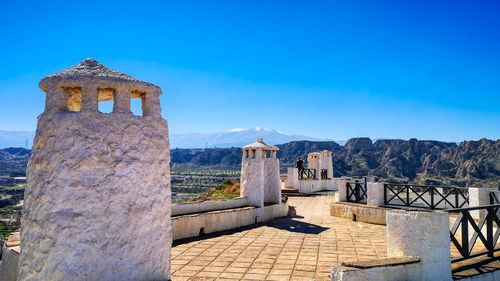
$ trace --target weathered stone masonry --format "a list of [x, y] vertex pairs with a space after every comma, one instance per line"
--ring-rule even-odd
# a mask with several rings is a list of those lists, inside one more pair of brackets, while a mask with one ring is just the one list
[[[168, 127], [166, 120], [162, 119], [159, 98], [161, 88], [105, 67], [92, 59], [87, 59], [75, 66], [42, 79], [38, 86], [47, 93], [45, 111], [39, 117], [33, 149], [27, 170], [28, 183], [26, 187], [21, 234], [21, 247], [19, 280], [168, 280], [170, 276], [171, 240], [170, 201], [171, 193], [170, 184]], [[134, 116], [130, 109], [130, 98], [142, 98], [143, 116]], [[113, 113], [106, 114], [98, 112], [98, 101], [114, 100]]]
[[261, 137], [256, 142], [243, 147], [241, 181], [241, 196], [247, 197], [250, 204], [259, 207], [263, 207], [264, 205], [277, 204], [281, 203], [281, 186], [279, 174], [279, 161], [276, 155], [278, 148], [264, 143]]

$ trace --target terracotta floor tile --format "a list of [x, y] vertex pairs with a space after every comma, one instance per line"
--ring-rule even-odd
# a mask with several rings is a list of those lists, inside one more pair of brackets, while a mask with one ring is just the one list
[[243, 280], [255, 280], [259, 281], [267, 279], [266, 278], [267, 274], [260, 274], [248, 273], [243, 276]]
[[215, 278], [217, 277], [222, 273], [218, 272], [212, 272], [204, 271], [199, 273], [194, 277], [203, 278]]
[[223, 279], [240, 280], [243, 276], [245, 274], [241, 273], [231, 273], [225, 272], [220, 275], [219, 275], [218, 279]]
[[249, 268], [239, 267], [227, 267], [224, 272], [239, 273], [245, 273], [248, 269]]
[[203, 272], [216, 272], [220, 273], [225, 271], [226, 267], [209, 266], [205, 267], [202, 271]]
[[276, 275], [269, 275], [264, 279], [267, 281], [288, 281], [290, 278], [290, 276]]

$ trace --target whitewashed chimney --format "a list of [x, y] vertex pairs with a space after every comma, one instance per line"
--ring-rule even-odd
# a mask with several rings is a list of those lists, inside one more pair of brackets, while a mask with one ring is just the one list
[[[77, 65], [42, 79], [39, 86], [47, 94], [45, 111], [39, 117], [32, 153], [28, 166], [21, 235], [21, 247], [19, 280], [169, 280], [172, 238], [170, 216], [170, 159], [167, 121], [161, 118], [159, 100], [160, 88], [106, 67], [92, 59], [86, 59]], [[130, 98], [140, 98], [143, 102], [143, 116], [132, 115], [130, 108]], [[98, 102], [114, 100], [113, 113], [106, 114], [98, 112]]]

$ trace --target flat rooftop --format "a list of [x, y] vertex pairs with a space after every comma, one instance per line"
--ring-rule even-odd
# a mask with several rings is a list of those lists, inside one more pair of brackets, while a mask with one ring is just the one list
[[295, 209], [295, 214], [291, 218], [277, 219], [265, 224], [259, 224], [238, 229], [175, 242], [172, 251], [172, 281], [190, 280], [309, 280], [313, 277], [317, 280], [330, 280], [329, 276], [332, 265], [340, 265], [340, 262], [365, 261], [386, 257], [386, 230], [385, 226], [356, 222], [330, 216], [330, 204], [335, 199], [331, 196], [320, 196], [316, 197], [290, 197], [288, 201], [290, 207]]

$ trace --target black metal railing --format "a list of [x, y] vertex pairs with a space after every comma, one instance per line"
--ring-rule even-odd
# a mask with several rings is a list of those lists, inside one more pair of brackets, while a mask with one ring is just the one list
[[[453, 258], [451, 262], [457, 262], [487, 254], [490, 258], [494, 256], [494, 252], [499, 251], [500, 247], [497, 247], [497, 243], [500, 235], [500, 220], [498, 215], [498, 211], [500, 208], [500, 204], [495, 204], [493, 205], [445, 210], [448, 212], [455, 212], [459, 213], [454, 224], [451, 228], [450, 233], [450, 238], [453, 245], [457, 249], [461, 256]], [[486, 250], [473, 252], [473, 249], [479, 237]], [[482, 213], [478, 222], [474, 220], [469, 211], [480, 211]], [[458, 240], [455, 234], [460, 230]], [[496, 231], [494, 231], [494, 224], [496, 224]], [[486, 224], [486, 228], [484, 231], [483, 229]]]
[[367, 186], [366, 181], [362, 182], [360, 182], [356, 180], [357, 181], [351, 182], [347, 182], [346, 185], [347, 192], [346, 194], [346, 198], [347, 202], [362, 203], [366, 204], [367, 198]]
[[500, 204], [500, 200], [498, 196], [499, 194], [496, 192], [490, 192], [490, 204]]
[[469, 204], [468, 188], [450, 187], [422, 186], [418, 185], [400, 184], [384, 184], [384, 204], [393, 207], [407, 207], [431, 209], [454, 209], [461, 208]]
[[316, 169], [301, 169], [303, 170], [299, 170], [298, 177], [301, 180], [315, 180], [316, 178]]
[[326, 169], [321, 169], [321, 179], [323, 180], [328, 179], [328, 170]]

